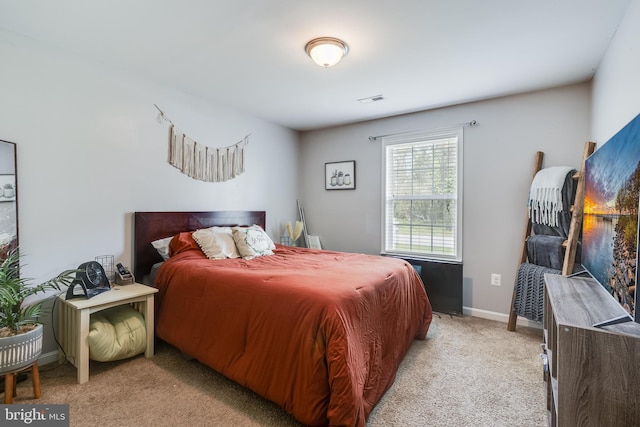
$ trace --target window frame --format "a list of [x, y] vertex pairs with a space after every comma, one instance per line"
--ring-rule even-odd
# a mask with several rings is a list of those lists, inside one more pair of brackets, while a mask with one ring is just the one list
[[[411, 258], [437, 260], [453, 262], [462, 262], [463, 194], [463, 147], [464, 137], [463, 127], [455, 127], [386, 136], [381, 139], [382, 163], [381, 207], [382, 213], [381, 254]], [[421, 143], [445, 139], [457, 137], [456, 188], [456, 202], [455, 241], [454, 254], [448, 255], [428, 252], [395, 250], [387, 247], [387, 230], [388, 226], [387, 219], [387, 147], [402, 144]]]

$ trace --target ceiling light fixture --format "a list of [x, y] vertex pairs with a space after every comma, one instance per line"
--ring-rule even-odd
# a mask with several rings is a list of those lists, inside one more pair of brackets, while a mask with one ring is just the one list
[[321, 37], [312, 40], [307, 43], [305, 47], [306, 53], [312, 58], [314, 62], [323, 67], [326, 68], [330, 67], [338, 63], [348, 52], [348, 47], [346, 43], [336, 38], [328, 37]]

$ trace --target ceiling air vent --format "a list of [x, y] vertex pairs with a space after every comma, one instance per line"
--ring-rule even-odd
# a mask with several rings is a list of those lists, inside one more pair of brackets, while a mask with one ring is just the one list
[[384, 98], [382, 94], [378, 94], [380, 95], [376, 95], [369, 97], [358, 99], [357, 101], [364, 104], [374, 102], [383, 100]]

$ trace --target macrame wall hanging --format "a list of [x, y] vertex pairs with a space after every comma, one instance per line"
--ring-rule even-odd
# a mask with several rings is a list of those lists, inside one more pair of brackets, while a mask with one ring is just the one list
[[220, 148], [214, 148], [203, 145], [192, 139], [176, 128], [174, 124], [155, 103], [154, 105], [159, 110], [158, 122], [166, 121], [170, 123], [169, 132], [169, 145], [168, 162], [172, 165], [191, 178], [208, 182], [223, 182], [234, 178], [245, 171], [244, 158], [244, 149], [248, 145], [250, 134], [246, 135], [242, 140], [228, 146]]

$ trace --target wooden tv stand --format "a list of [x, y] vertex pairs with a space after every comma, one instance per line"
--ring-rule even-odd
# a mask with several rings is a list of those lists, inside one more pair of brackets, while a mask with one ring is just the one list
[[543, 360], [546, 356], [544, 380], [546, 384], [549, 426], [621, 426], [640, 425], [640, 324], [632, 322], [596, 328], [591, 325], [625, 314], [624, 310], [605, 289], [591, 278], [568, 278], [564, 276], [546, 274], [545, 279]]

